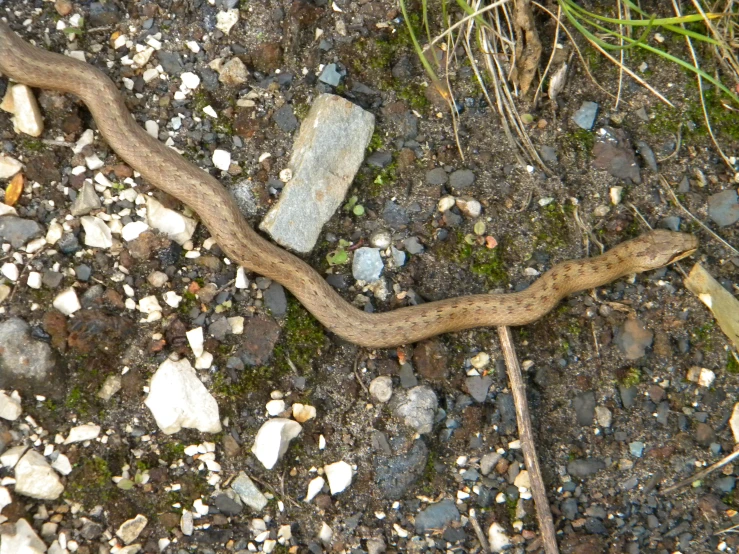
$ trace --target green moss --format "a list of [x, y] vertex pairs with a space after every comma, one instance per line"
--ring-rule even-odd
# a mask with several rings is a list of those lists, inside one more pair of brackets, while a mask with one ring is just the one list
[[293, 105], [293, 110], [296, 117], [298, 119], [301, 121], [305, 119], [310, 111], [310, 106], [307, 102], [298, 103]]
[[397, 79], [395, 80], [396, 86], [394, 87], [397, 93], [398, 98], [405, 101], [409, 106], [411, 108], [419, 112], [421, 112], [428, 107], [429, 103], [424, 93], [423, 87], [414, 83], [399, 84]]
[[628, 388], [639, 384], [641, 380], [641, 371], [639, 368], [631, 367], [626, 371], [624, 377], [620, 380], [621, 385]]
[[97, 456], [83, 457], [80, 463], [69, 476], [64, 495], [71, 500], [80, 503], [89, 508], [100, 503], [113, 501], [120, 492], [112, 481], [113, 476], [106, 461], [102, 458]]
[[715, 327], [715, 321], [709, 321], [701, 326], [697, 328], [693, 331], [693, 335], [698, 343], [700, 343], [705, 349], [710, 349], [712, 345], [712, 333]]
[[372, 153], [378, 150], [382, 149], [385, 143], [384, 139], [381, 133], [376, 129], [375, 129], [373, 133], [367, 148], [367, 154]]
[[504, 286], [508, 284], [509, 278], [503, 259], [503, 251], [501, 243], [495, 248], [491, 249], [476, 244], [472, 245], [468, 244], [463, 238], [460, 243], [457, 259], [460, 262], [469, 264], [469, 268], [472, 273], [484, 277], [488, 287]]
[[589, 158], [595, 143], [595, 137], [594, 132], [579, 128], [578, 129], [562, 134], [560, 140], [561, 147], [564, 153], [570, 152], [578, 157]]
[[312, 361], [319, 356], [326, 345], [326, 337], [322, 327], [311, 314], [304, 309], [296, 299], [290, 297], [283, 330], [284, 337], [274, 352], [275, 361], [278, 365], [289, 366], [288, 359], [300, 370], [304, 372], [312, 372]]
[[535, 237], [535, 247], [551, 251], [552, 249], [564, 247], [569, 243], [569, 232], [568, 217], [565, 210], [570, 206], [563, 207], [555, 203], [551, 203], [541, 208], [540, 217], [533, 222]]
[[173, 442], [168, 442], [162, 445], [160, 449], [160, 454], [163, 460], [170, 464], [180, 459], [184, 458], [184, 454], [185, 446], [183, 443], [172, 441]]
[[21, 141], [21, 144], [24, 149], [34, 152], [39, 152], [45, 150], [47, 147], [41, 140], [37, 139], [26, 138]]
[[74, 412], [82, 416], [89, 415], [91, 407], [86, 396], [78, 386], [74, 386], [68, 393], [65, 402], [65, 407], [69, 410]]
[[739, 374], [739, 363], [733, 354], [729, 352], [726, 367], [726, 371], [731, 374]]

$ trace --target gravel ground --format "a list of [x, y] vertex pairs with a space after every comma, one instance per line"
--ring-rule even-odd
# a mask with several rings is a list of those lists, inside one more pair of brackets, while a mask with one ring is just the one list
[[[0, 552], [287, 552], [481, 551], [480, 535], [514, 552], [542, 552], [502, 354], [492, 328], [458, 333], [397, 349], [366, 351], [331, 336], [276, 282], [236, 270], [200, 224], [184, 241], [154, 230], [152, 211], [159, 207], [162, 220], [184, 224], [195, 215], [134, 174], [96, 134], [89, 112], [72, 97], [35, 90], [46, 130], [38, 138], [16, 133], [8, 115], [0, 117], [3, 155], [22, 162], [25, 185], [13, 215], [0, 215], [0, 385], [8, 392], [0, 398], [1, 517]], [[650, 225], [696, 233], [703, 242], [695, 257], [732, 293], [737, 293], [739, 260], [671, 204], [656, 175], [659, 170], [687, 208], [733, 244], [739, 243], [735, 176], [709, 145], [690, 77], [650, 57], [635, 64], [679, 106], [673, 112], [628, 79], [618, 107], [575, 63], [556, 105], [531, 106], [530, 137], [556, 176], [520, 165], [465, 63], [450, 78], [461, 109], [458, 150], [446, 103], [428, 86], [396, 7], [385, 1], [178, 0], [97, 2], [0, 0], [0, 12], [24, 38], [93, 63], [118, 84], [136, 121], [228, 186], [255, 227], [279, 196], [296, 132], [319, 93], [337, 93], [375, 115], [377, 127], [344, 205], [327, 224], [308, 260], [347, 300], [367, 310], [385, 311], [408, 304], [472, 293], [522, 290], [556, 262], [597, 252], [575, 223], [576, 212], [606, 248], [634, 236]], [[548, 316], [513, 333], [526, 377], [538, 450], [562, 553], [694, 553], [738, 550], [736, 535], [715, 533], [738, 523], [735, 467], [730, 464], [688, 487], [663, 495], [660, 490], [723, 458], [735, 448], [729, 421], [736, 400], [738, 368], [727, 340], [701, 302], [685, 289], [675, 266], [570, 297]], [[728, 154], [736, 153], [739, 119], [712, 97], [717, 133]], [[276, 437], [300, 431], [272, 469], [251, 451], [258, 431], [273, 416], [263, 436], [272, 455]], [[366, 246], [378, 247], [385, 270], [376, 283], [357, 282], [355, 256]], [[167, 426], [149, 407], [178, 396], [186, 396], [193, 418]], [[595, 56], [586, 56], [599, 82], [609, 92], [617, 89], [617, 72]], [[540, 21], [545, 39], [553, 30], [549, 21]]]

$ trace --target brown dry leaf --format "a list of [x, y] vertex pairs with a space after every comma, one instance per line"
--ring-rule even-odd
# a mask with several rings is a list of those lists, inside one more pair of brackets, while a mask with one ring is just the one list
[[4, 203], [9, 206], [13, 206], [18, 200], [23, 192], [25, 181], [23, 174], [19, 173], [13, 176], [5, 192], [5, 196]]
[[734, 344], [739, 349], [739, 301], [719, 283], [699, 264], [695, 264], [688, 277], [684, 282], [686, 287], [698, 297], [712, 312], [722, 330]]
[[542, 46], [537, 32], [530, 0], [517, 0], [515, 4], [515, 23], [516, 44], [515, 51], [516, 61], [511, 76], [511, 80], [518, 84], [524, 95], [528, 91], [539, 67], [542, 50]]

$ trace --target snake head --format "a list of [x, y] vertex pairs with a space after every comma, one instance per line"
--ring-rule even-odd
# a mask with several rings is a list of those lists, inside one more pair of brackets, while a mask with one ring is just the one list
[[638, 268], [637, 271], [650, 271], [668, 265], [691, 255], [697, 250], [699, 243], [695, 236], [688, 234], [663, 230], [654, 230], [636, 239], [635, 242], [639, 243], [639, 248], [634, 249], [634, 265]]

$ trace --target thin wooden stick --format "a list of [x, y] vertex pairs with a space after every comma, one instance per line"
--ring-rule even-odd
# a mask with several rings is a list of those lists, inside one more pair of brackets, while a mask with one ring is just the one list
[[525, 464], [529, 474], [536, 512], [543, 543], [546, 554], [559, 554], [551, 511], [542, 477], [535, 446], [533, 433], [524, 384], [519, 363], [515, 351], [510, 330], [507, 326], [501, 326], [497, 328], [506, 364], [515, 406], [518, 427]]
[[666, 494], [684, 486], [688, 485], [706, 476], [716, 470], [722, 467], [739, 457], [739, 449], [738, 449], [721, 460], [687, 478], [682, 480], [675, 484], [661, 491], [661, 494]]

